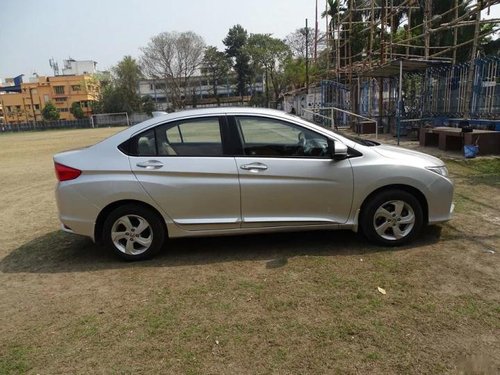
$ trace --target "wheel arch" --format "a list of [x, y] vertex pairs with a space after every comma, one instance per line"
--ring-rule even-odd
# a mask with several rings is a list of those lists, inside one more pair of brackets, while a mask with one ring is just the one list
[[94, 228], [94, 238], [96, 243], [102, 242], [103, 233], [103, 229], [104, 223], [111, 212], [117, 208], [129, 204], [133, 204], [138, 205], [151, 210], [160, 218], [166, 234], [167, 239], [168, 237], [168, 229], [162, 214], [153, 206], [142, 201], [130, 199], [126, 200], [121, 200], [113, 202], [109, 204], [101, 210], [96, 220]]
[[384, 191], [393, 190], [401, 190], [411, 194], [418, 200], [421, 206], [423, 215], [423, 224], [427, 225], [429, 218], [428, 203], [426, 198], [424, 194], [418, 189], [412, 186], [407, 185], [403, 184], [393, 184], [380, 187], [373, 191], [364, 199], [362, 204], [360, 208], [360, 218], [368, 202], [375, 196], [380, 193]]

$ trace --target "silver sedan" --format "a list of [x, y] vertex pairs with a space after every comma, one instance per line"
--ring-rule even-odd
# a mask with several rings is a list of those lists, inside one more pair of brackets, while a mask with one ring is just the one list
[[162, 249], [167, 238], [320, 229], [349, 229], [361, 232], [374, 243], [391, 246], [407, 243], [417, 236], [423, 225], [441, 223], [451, 219], [453, 186], [443, 161], [429, 155], [364, 140], [349, 138], [280, 111], [248, 108], [215, 108], [180, 112], [157, 117], [129, 128], [91, 147], [60, 153], [54, 156], [57, 178], [56, 198], [63, 230], [87, 236], [98, 242], [104, 242], [117, 254], [127, 260], [145, 259]]

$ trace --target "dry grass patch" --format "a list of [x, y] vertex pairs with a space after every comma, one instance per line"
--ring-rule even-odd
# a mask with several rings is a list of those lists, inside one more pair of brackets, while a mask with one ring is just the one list
[[[0, 136], [1, 194], [4, 203], [0, 208], [0, 307], [0, 373], [183, 373], [187, 374], [350, 373], [454, 373], [458, 371], [494, 373], [500, 369], [500, 310], [499, 212], [500, 202], [498, 158], [448, 162], [457, 184], [457, 212], [453, 221], [442, 227], [427, 228], [416, 244], [398, 249], [374, 247], [350, 232], [314, 232], [219, 238], [171, 240], [166, 251], [153, 261], [126, 264], [84, 238], [59, 232], [53, 192], [55, 181], [51, 157], [57, 151], [90, 144], [116, 131], [116, 128], [6, 135]], [[386, 296], [376, 291], [379, 285], [387, 291]]]

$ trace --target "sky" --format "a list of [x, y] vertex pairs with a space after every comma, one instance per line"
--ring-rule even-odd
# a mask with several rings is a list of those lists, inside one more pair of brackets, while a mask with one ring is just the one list
[[[77, 60], [93, 60], [98, 62], [97, 70], [106, 70], [117, 63], [123, 56], [130, 55], [137, 58], [141, 55], [140, 48], [146, 46], [151, 37], [166, 31], [193, 31], [202, 36], [206, 43], [223, 49], [222, 41], [230, 28], [236, 24], [240, 24], [250, 33], [271, 33], [276, 37], [283, 38], [298, 28], [304, 27], [306, 18], [309, 18], [309, 25], [314, 25], [315, 7], [315, 0], [253, 0], [249, 1], [231, 0], [93, 0], [77, 1], [73, 0], [0, 0], [0, 78], [12, 77], [20, 74], [31, 75], [35, 72], [40, 75], [52, 75], [48, 60], [53, 57], [62, 68], [62, 60], [71, 57]], [[317, 1], [324, 7], [324, 0]]]
[[[53, 75], [48, 60], [53, 57], [62, 68], [62, 59], [91, 60], [98, 61], [97, 70], [108, 70], [126, 55], [138, 58], [141, 54], [140, 48], [146, 46], [151, 37], [166, 31], [193, 31], [202, 36], [207, 45], [214, 45], [220, 49], [224, 48], [222, 41], [231, 27], [239, 23], [250, 33], [270, 33], [277, 37], [282, 38], [297, 29], [303, 27], [308, 17], [310, 26], [314, 26], [315, 10], [315, 0], [100, 0], [48, 0], [0, 0], [0, 79], [25, 74], [25, 80], [35, 72], [40, 75]], [[495, 6], [490, 17], [500, 17], [500, 6]], [[324, 9], [326, 0], [318, 0], [319, 14]], [[324, 30], [326, 21], [319, 16], [319, 26]]]

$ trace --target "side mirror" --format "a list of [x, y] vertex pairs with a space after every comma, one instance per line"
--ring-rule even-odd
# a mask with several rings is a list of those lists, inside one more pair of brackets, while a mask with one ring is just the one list
[[343, 160], [347, 158], [348, 156], [348, 147], [342, 143], [338, 141], [334, 140], [329, 140], [328, 142], [329, 150], [331, 155], [334, 160]]

